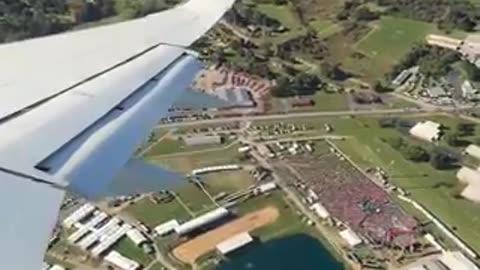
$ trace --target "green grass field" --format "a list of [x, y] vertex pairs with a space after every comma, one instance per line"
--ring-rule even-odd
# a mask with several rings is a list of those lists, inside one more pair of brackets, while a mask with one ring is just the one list
[[294, 98], [276, 98], [272, 99], [272, 112], [281, 112], [285, 113], [287, 112], [310, 111], [341, 111], [349, 109], [348, 104], [348, 99], [347, 94], [343, 93], [328, 93], [321, 91], [312, 96], [306, 96], [303, 98], [308, 98], [315, 101], [315, 106], [311, 107], [302, 107], [294, 108], [290, 105]]
[[204, 180], [206, 184], [206, 188], [211, 195], [213, 196], [222, 192], [233, 193], [245, 189], [255, 183], [252, 176], [246, 171], [235, 171], [233, 172], [223, 172], [211, 174], [207, 175]]
[[190, 216], [182, 206], [175, 200], [169, 203], [161, 204], [156, 204], [151, 201], [147, 198], [146, 198], [132, 205], [125, 209], [125, 213], [126, 212], [138, 220], [143, 222], [152, 228], [160, 224], [175, 218], [179, 221], [189, 220]]
[[212, 148], [219, 148], [229, 143], [225, 141], [225, 144], [211, 144], [191, 146], [185, 144], [183, 140], [179, 139], [168, 138], [164, 138], [159, 142], [154, 144], [144, 155], [147, 156], [154, 156], [170, 154], [185, 152], [195, 151], [199, 151]]
[[288, 40], [296, 37], [306, 33], [306, 31], [298, 19], [291, 10], [292, 6], [287, 5], [261, 4], [256, 5], [256, 9], [260, 12], [281, 22], [289, 31], [278, 35], [274, 35], [266, 38], [268, 40], [274, 43], [279, 44]]
[[337, 24], [336, 25], [333, 21], [326, 19], [317, 19], [309, 23], [310, 26], [318, 33], [319, 37], [324, 38], [325, 38], [341, 30], [341, 26]]
[[238, 145], [236, 144], [224, 149], [213, 149], [209, 151], [191, 154], [187, 153], [174, 156], [162, 157], [147, 157], [147, 160], [169, 169], [179, 172], [186, 173], [190, 173], [194, 169], [203, 167], [208, 166], [230, 164], [239, 162], [239, 158], [237, 150]]
[[388, 17], [383, 17], [378, 23], [376, 27], [368, 34], [355, 46], [357, 50], [365, 54], [366, 58], [360, 59], [354, 58], [350, 56], [345, 63], [348, 69], [358, 74], [363, 75], [368, 78], [378, 78], [387, 72], [406, 55], [415, 44], [423, 42], [426, 35], [436, 31], [435, 25], [431, 24], [407, 19]]
[[150, 264], [153, 260], [153, 256], [148, 255], [143, 252], [142, 248], [136, 246], [129, 238], [125, 237], [119, 241], [114, 247], [114, 251], [115, 250], [124, 256], [137, 262], [144, 266], [144, 267]]

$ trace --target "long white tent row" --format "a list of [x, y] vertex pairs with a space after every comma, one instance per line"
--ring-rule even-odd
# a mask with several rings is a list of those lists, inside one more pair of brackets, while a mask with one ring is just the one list
[[198, 175], [215, 172], [223, 171], [240, 170], [241, 168], [241, 166], [240, 165], [232, 164], [233, 165], [229, 165], [213, 166], [207, 167], [196, 169], [195, 168], [192, 172], [192, 175]]
[[175, 228], [176, 233], [180, 235], [183, 235], [191, 232], [201, 227], [225, 217], [230, 214], [230, 211], [225, 208], [221, 207], [207, 213], [186, 222]]
[[76, 223], [85, 218], [94, 212], [96, 208], [91, 204], [87, 203], [82, 206], [75, 211], [66, 218], [63, 221], [63, 225], [68, 228], [70, 228]]
[[175, 219], [173, 219], [159, 225], [154, 228], [155, 233], [159, 236], [163, 236], [168, 234], [176, 230], [176, 228], [180, 226], [179, 222]]
[[138, 230], [139, 229], [131, 228], [126, 234], [129, 239], [136, 245], [139, 246], [148, 241], [148, 240], [143, 233]]

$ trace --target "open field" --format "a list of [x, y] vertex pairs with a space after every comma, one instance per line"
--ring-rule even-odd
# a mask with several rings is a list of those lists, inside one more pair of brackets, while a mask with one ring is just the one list
[[309, 23], [310, 26], [318, 33], [319, 37], [324, 38], [325, 38], [341, 30], [341, 26], [328, 19], [317, 19]]
[[350, 57], [346, 60], [346, 64], [347, 68], [355, 73], [363, 75], [368, 78], [379, 78], [388, 71], [406, 55], [415, 44], [423, 42], [426, 35], [436, 31], [436, 27], [432, 24], [406, 19], [390, 17], [383, 17], [369, 34], [368, 34], [356, 45], [356, 49], [367, 56], [361, 59]]
[[208, 174], [203, 180], [209, 193], [213, 195], [223, 192], [229, 193], [233, 193], [238, 191], [243, 190], [254, 184], [254, 180], [252, 176], [246, 171], [241, 171], [227, 172], [223, 172]]
[[153, 257], [146, 254], [145, 254], [141, 248], [136, 246], [129, 238], [125, 237], [117, 243], [114, 247], [114, 249], [120, 253], [128, 258], [133, 260], [145, 266], [149, 265], [153, 260], [154, 259]]
[[221, 144], [210, 144], [191, 146], [184, 143], [183, 140], [179, 139], [168, 138], [164, 138], [159, 142], [154, 144], [144, 155], [147, 156], [154, 156], [170, 154], [185, 152], [195, 151], [199, 151], [212, 148], [220, 148], [224, 146], [230, 142], [227, 141]]
[[176, 219], [181, 222], [190, 218], [190, 216], [182, 206], [175, 200], [171, 202], [162, 204], [156, 204], [151, 201], [147, 198], [144, 199], [125, 209], [125, 212], [152, 228], [162, 223], [172, 219]]
[[174, 255], [183, 262], [193, 264], [197, 258], [216, 248], [216, 245], [226, 240], [231, 237], [240, 233], [251, 231], [255, 229], [275, 222], [279, 215], [279, 211], [274, 207], [269, 207], [250, 213], [213, 230], [192, 239], [182, 244], [173, 250]]
[[208, 151], [197, 153], [192, 154], [190, 153], [186, 153], [173, 156], [163, 157], [147, 157], [148, 160], [159, 165], [172, 170], [179, 172], [186, 173], [190, 173], [193, 169], [208, 166], [230, 164], [239, 162], [237, 149], [238, 145], [236, 144], [224, 149], [213, 149], [212, 151]]
[[285, 112], [308, 111], [337, 111], [348, 110], [348, 94], [344, 93], [327, 93], [323, 91], [318, 91], [315, 95], [311, 96], [306, 96], [302, 98], [315, 100], [315, 105], [311, 107], [299, 107], [295, 108], [291, 106], [291, 102], [294, 101], [294, 98], [276, 98], [272, 99], [272, 111], [277, 112]]
[[189, 209], [195, 213], [200, 212], [204, 212], [213, 208], [214, 206], [212, 201], [202, 189], [194, 184], [189, 182], [188, 184], [182, 186], [176, 191], [175, 191], [178, 196]]

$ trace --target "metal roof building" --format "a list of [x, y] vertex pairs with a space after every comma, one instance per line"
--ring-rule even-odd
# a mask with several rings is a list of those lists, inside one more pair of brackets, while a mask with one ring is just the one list
[[94, 212], [96, 208], [91, 204], [87, 203], [79, 208], [71, 214], [66, 218], [64, 220], [62, 224], [67, 228], [71, 228], [73, 225]]
[[68, 237], [68, 241], [71, 243], [75, 243], [83, 237], [88, 233], [89, 233], [92, 228], [102, 222], [108, 218], [107, 214], [103, 212], [100, 212], [100, 213], [96, 215], [91, 219], [84, 225], [82, 226]]
[[132, 228], [129, 224], [123, 224], [120, 228], [114, 232], [105, 239], [100, 242], [100, 244], [99, 244], [92, 249], [91, 252], [93, 256], [97, 257], [104, 253], [108, 249], [118, 241]]
[[65, 268], [59, 265], [55, 265], [53, 266], [48, 270], [67, 270]]
[[126, 257], [115, 251], [111, 251], [109, 254], [104, 257], [104, 260], [109, 263], [121, 269], [122, 270], [135, 270], [140, 268], [140, 264]]
[[131, 228], [126, 234], [128, 238], [138, 246], [146, 242], [148, 242], [148, 239], [138, 230], [134, 228]]
[[220, 243], [216, 246], [217, 250], [224, 255], [236, 250], [252, 242], [254, 240], [253, 239], [248, 232], [244, 232], [231, 237], [224, 241]]
[[157, 235], [162, 236], [163, 236], [172, 232], [180, 225], [176, 219], [175, 219], [168, 221], [157, 226], [154, 229]]
[[438, 140], [440, 138], [441, 130], [441, 124], [436, 123], [431, 121], [424, 121], [418, 123], [410, 129], [409, 133], [413, 136], [420, 139], [431, 142]]
[[339, 233], [342, 238], [348, 243], [350, 247], [354, 247], [359, 245], [363, 242], [356, 233], [352, 230], [348, 228], [344, 230]]
[[270, 182], [260, 185], [258, 188], [261, 193], [265, 193], [276, 189], [277, 188], [277, 184], [273, 181], [271, 182]]
[[175, 228], [176, 233], [180, 235], [186, 234], [191, 232], [201, 227], [225, 217], [230, 214], [230, 211], [225, 208], [221, 207], [186, 222]]

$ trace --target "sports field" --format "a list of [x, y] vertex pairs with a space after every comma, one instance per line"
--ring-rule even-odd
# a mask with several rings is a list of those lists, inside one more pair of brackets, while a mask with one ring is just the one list
[[389, 17], [383, 17], [376, 25], [373, 30], [369, 33], [356, 44], [355, 49], [363, 54], [367, 57], [359, 59], [351, 56], [345, 61], [348, 69], [365, 76], [378, 78], [387, 72], [406, 55], [413, 46], [424, 41], [426, 35], [436, 31], [436, 27], [432, 24], [408, 19]]
[[226, 224], [194, 238], [182, 244], [174, 249], [173, 252], [174, 256], [183, 262], [192, 264], [201, 256], [206, 253], [215, 249], [216, 245], [240, 233], [251, 231], [266, 225], [274, 223], [279, 216], [279, 211], [274, 207], [267, 207], [248, 214], [232, 221]]

